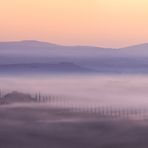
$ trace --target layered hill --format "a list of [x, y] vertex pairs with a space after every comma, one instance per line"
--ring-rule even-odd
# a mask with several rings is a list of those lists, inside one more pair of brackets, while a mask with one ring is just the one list
[[82, 72], [94, 71], [103, 72], [120, 72], [131, 72], [135, 73], [139, 72], [143, 73], [148, 71], [148, 44], [143, 44], [131, 46], [123, 48], [114, 49], [110, 48], [105, 48], [89, 46], [67, 46], [54, 44], [45, 42], [35, 41], [27, 41], [5, 42], [0, 42], [0, 72], [7, 71], [16, 71], [21, 70], [22, 72], [27, 70], [39, 72], [40, 70], [46, 72], [73, 72], [77, 71]]

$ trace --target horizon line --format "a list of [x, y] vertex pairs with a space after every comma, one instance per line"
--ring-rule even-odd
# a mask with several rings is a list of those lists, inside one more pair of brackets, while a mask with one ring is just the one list
[[121, 47], [116, 48], [118, 47], [106, 47], [98, 46], [90, 44], [73, 44], [69, 45], [63, 44], [52, 42], [47, 41], [43, 40], [41, 40], [35, 39], [37, 40], [33, 39], [24, 39], [22, 40], [14, 40], [0, 41], [0, 43], [8, 43], [19, 42], [17, 43], [22, 42], [33, 42], [44, 43], [53, 45], [58, 46], [72, 47], [76, 46], [85, 47], [94, 47], [98, 48], [111, 49], [117, 49], [128, 48], [129, 47], [143, 45], [148, 44], [148, 42], [145, 42], [141, 43], [143, 42], [139, 43], [131, 44]]

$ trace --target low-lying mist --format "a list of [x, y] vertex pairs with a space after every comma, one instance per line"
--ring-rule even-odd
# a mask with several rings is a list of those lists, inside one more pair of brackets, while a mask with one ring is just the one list
[[0, 103], [4, 101], [9, 101], [5, 104], [0, 104], [0, 147], [3, 148], [42, 148], [40, 147], [49, 148], [83, 148], [81, 147], [90, 148], [146, 148], [148, 147], [147, 138], [148, 132], [147, 128], [148, 110], [144, 110], [148, 108], [148, 94], [147, 90], [148, 86], [148, 76], [132, 75], [49, 75], [51, 76], [43, 75], [39, 75], [37, 76], [0, 76]]
[[129, 106], [133, 107], [134, 106], [140, 106], [138, 107], [148, 106], [148, 99], [147, 101], [148, 95], [147, 89], [148, 87], [148, 76], [132, 75], [76, 75], [69, 75], [63, 76], [65, 75], [59, 76], [58, 75], [52, 76], [54, 75], [48, 76], [43, 75], [39, 76], [18, 76], [20, 77], [2, 76], [0, 78], [0, 87], [2, 90], [9, 91], [14, 91], [14, 90], [23, 92], [32, 93], [32, 94], [36, 93], [40, 93], [43, 95], [53, 95], [58, 96], [65, 97], [70, 100], [76, 102], [80, 105], [96, 105], [117, 106], [122, 106], [124, 107]]

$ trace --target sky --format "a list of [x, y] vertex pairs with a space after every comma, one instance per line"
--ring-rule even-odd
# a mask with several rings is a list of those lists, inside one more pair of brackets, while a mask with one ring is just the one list
[[148, 42], [148, 0], [0, 0], [0, 41], [28, 40], [35, 40], [46, 41], [59, 44], [70, 45], [90, 45], [108, 47], [122, 47], [130, 45]]

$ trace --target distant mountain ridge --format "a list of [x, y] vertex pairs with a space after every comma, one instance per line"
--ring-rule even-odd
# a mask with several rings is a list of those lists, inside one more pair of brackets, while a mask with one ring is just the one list
[[77, 65], [73, 63], [69, 63], [63, 62], [58, 64], [42, 63], [32, 63], [22, 64], [24, 63], [16, 64], [0, 64], [0, 74], [25, 74], [29, 73], [30, 74], [47, 73], [47, 74], [50, 73], [74, 73], [95, 72], [94, 70], [81, 66]]
[[25, 55], [29, 56], [29, 55], [33, 56], [37, 55], [36, 56], [40, 55], [41, 56], [49, 55], [47, 56], [89, 56], [93, 55], [94, 51], [97, 54], [104, 54], [104, 51], [102, 50], [108, 50], [109, 53], [111, 51], [106, 48], [104, 48], [89, 46], [67, 46], [54, 44], [45, 42], [37, 41], [17, 41], [15, 42], [0, 42], [0, 54], [8, 54]]
[[81, 45], [73, 46], [67, 46], [61, 45], [45, 42], [38, 41], [34, 40], [26, 40], [22, 41], [18, 41], [4, 42], [0, 42], [0, 55], [3, 54], [15, 54], [19, 55], [24, 54], [29, 55], [35, 55], [40, 54], [40, 56], [44, 56], [48, 54], [48, 55], [55, 56], [97, 56], [121, 56], [122, 53], [124, 56], [129, 55], [129, 54], [134, 56], [137, 54], [138, 57], [140, 55], [138, 54], [145, 56], [146, 53], [148, 57], [148, 43], [136, 45], [131, 46], [122, 48], [107, 48], [91, 46], [79, 46]]
[[[144, 72], [148, 73], [148, 43], [142, 44], [121, 48], [105, 48], [89, 46], [68, 46], [53, 44], [51, 43], [32, 40], [24, 40], [26, 41], [4, 42], [0, 42], [0, 71], [6, 70], [6, 69], [10, 71], [10, 69], [14, 68], [13, 71], [18, 70], [22, 71], [26, 70], [29, 71], [33, 63], [34, 64], [34, 68], [37, 72], [42, 71], [54, 72], [52, 71], [60, 72], [67, 72], [71, 71], [76, 72], [81, 71], [86, 72], [90, 71], [99, 72], [114, 72], [112, 73], [121, 72]], [[61, 63], [71, 63], [71, 65], [64, 65]]]

